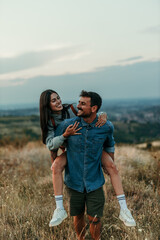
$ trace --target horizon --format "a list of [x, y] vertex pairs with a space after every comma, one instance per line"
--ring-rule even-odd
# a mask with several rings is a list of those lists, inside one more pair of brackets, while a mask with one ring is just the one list
[[[160, 105], [160, 98], [156, 98], [158, 97], [154, 98], [130, 98], [112, 99], [103, 98], [102, 101], [102, 108], [103, 106], [104, 102], [106, 106], [108, 100], [108, 104], [111, 104], [119, 102], [119, 104], [125, 103], [132, 104], [138, 103], [139, 104], [147, 102], [151, 104], [153, 104]], [[5, 104], [1, 104], [0, 102], [0, 110], [15, 110], [28, 109], [39, 108], [39, 102], [27, 102], [23, 103], [19, 103]], [[69, 100], [64, 101], [64, 103], [69, 103], [67, 104], [73, 103], [77, 103], [77, 102], [71, 99], [67, 99]]]

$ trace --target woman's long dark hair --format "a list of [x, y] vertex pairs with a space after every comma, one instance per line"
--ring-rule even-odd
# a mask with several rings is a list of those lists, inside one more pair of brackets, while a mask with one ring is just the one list
[[[58, 93], [56, 91], [49, 89], [41, 93], [40, 98], [39, 108], [40, 110], [40, 123], [42, 134], [42, 141], [45, 145], [46, 143], [46, 139], [48, 131], [48, 122], [51, 118], [50, 100], [50, 97], [52, 93], [56, 93], [58, 96]], [[62, 115], [62, 120], [63, 120], [70, 117], [68, 110], [70, 107], [70, 105], [68, 104], [63, 104]]]

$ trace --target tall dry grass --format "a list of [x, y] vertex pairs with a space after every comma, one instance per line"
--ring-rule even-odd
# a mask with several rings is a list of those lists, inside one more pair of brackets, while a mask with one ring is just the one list
[[[53, 239], [60, 240], [75, 240], [76, 238], [71, 217], [69, 217], [60, 225], [53, 228], [49, 228], [48, 224], [52, 215], [55, 204], [53, 197], [52, 180], [50, 166], [50, 158], [49, 151], [41, 144], [37, 142], [35, 143], [30, 142], [25, 147], [17, 149], [11, 146], [0, 148], [0, 200], [1, 205], [0, 208], [1, 213], [0, 226], [0, 240], [49, 240]], [[138, 226], [130, 228], [125, 226], [118, 218], [119, 212], [119, 205], [116, 198], [108, 177], [106, 177], [106, 183], [104, 186], [106, 197], [106, 202], [104, 212], [104, 216], [102, 219], [102, 240], [144, 240], [159, 240], [160, 232], [159, 226], [160, 222], [159, 204], [158, 202], [159, 172], [160, 151], [154, 152], [148, 152], [143, 150], [137, 149], [133, 146], [121, 146], [116, 148], [116, 162], [121, 174], [128, 205], [133, 214]], [[68, 196], [64, 189], [64, 196], [65, 208], [69, 210]], [[91, 239], [87, 221], [86, 230], [87, 228], [86, 239]]]

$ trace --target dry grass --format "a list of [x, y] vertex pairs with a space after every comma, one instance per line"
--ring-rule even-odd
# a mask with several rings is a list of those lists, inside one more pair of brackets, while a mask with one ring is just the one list
[[[61, 225], [54, 228], [49, 228], [48, 224], [54, 209], [55, 203], [53, 199], [52, 180], [50, 168], [50, 157], [49, 152], [42, 144], [29, 142], [25, 147], [17, 149], [13, 147], [0, 147], [0, 189], [1, 195], [0, 199], [1, 203], [0, 209], [1, 213], [0, 228], [0, 240], [48, 240], [52, 239], [61, 240], [75, 240], [76, 238], [71, 217], [68, 217]], [[160, 217], [158, 201], [158, 197], [160, 158], [160, 151], [154, 152], [148, 152], [143, 150], [137, 149], [133, 146], [122, 146], [116, 148], [116, 162], [121, 174], [128, 205], [132, 212], [137, 222], [137, 226], [132, 228], [127, 227], [118, 219], [119, 207], [108, 176], [104, 188], [106, 195], [106, 201], [103, 220], [102, 221], [103, 225], [102, 232], [102, 240], [126, 240], [158, 240], [160, 235], [159, 225], [160, 221]], [[64, 191], [66, 209], [68, 210], [68, 197], [66, 191]], [[89, 234], [88, 225], [86, 225], [87, 230], [86, 239], [91, 239]]]

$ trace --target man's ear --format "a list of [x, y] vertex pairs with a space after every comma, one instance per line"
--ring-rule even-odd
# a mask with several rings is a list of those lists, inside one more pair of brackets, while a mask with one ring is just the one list
[[92, 106], [92, 113], [97, 112], [98, 105], [97, 107], [97, 105], [93, 105], [95, 106]]

